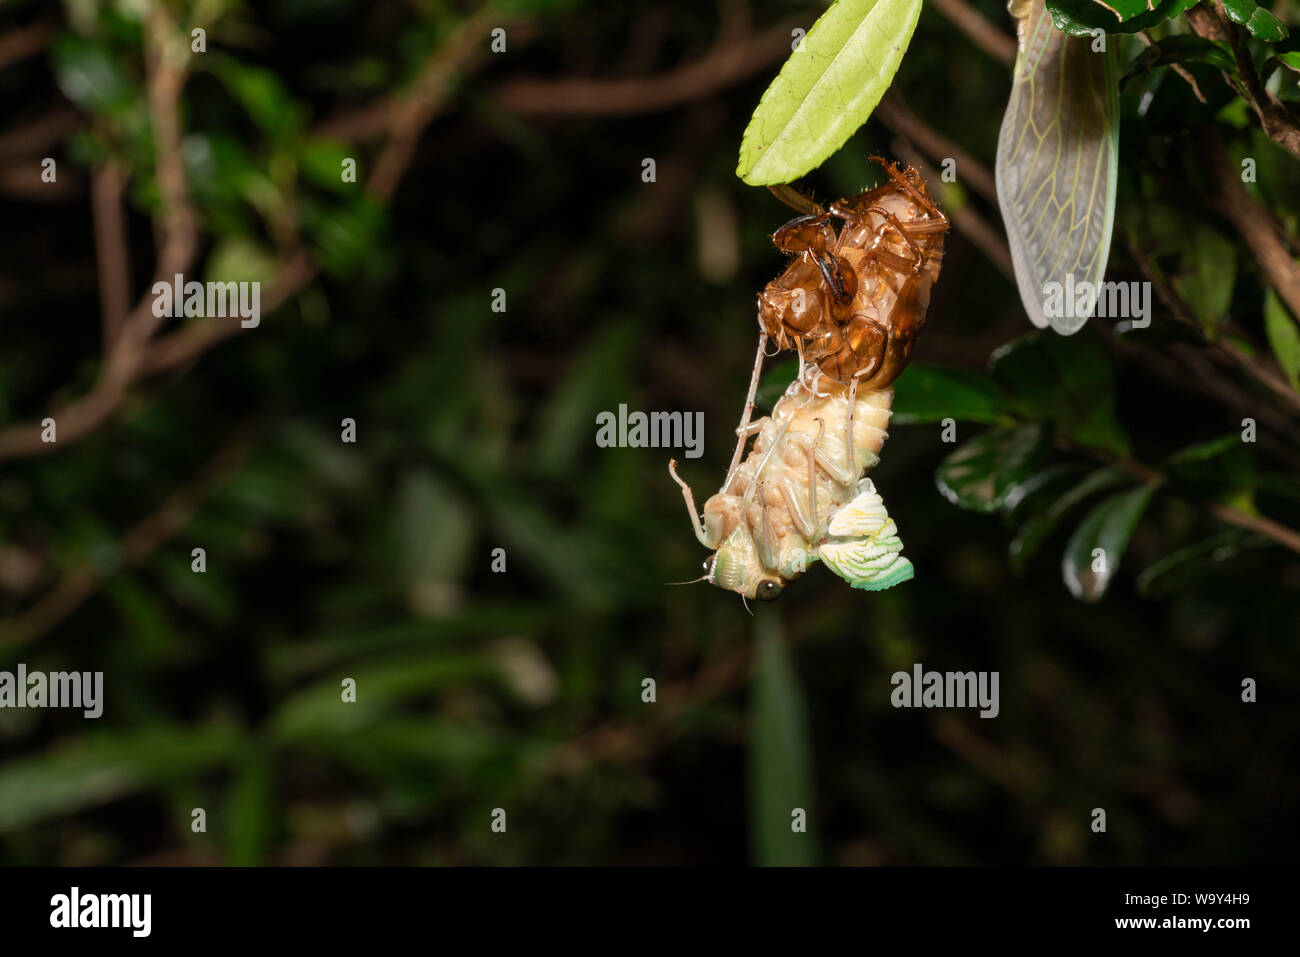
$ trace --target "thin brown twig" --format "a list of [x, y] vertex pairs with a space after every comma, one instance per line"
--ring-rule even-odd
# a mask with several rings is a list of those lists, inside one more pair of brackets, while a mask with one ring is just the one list
[[57, 25], [52, 21], [42, 21], [23, 27], [14, 29], [0, 36], [0, 69], [6, 68], [40, 52], [47, 46], [57, 29]]
[[[1182, 64], [1176, 62], [1169, 64], [1170, 68], [1188, 84], [1194, 95], [1200, 103], [1206, 104], [1207, 100], [1196, 79]], [[1140, 41], [1149, 48], [1157, 44], [1145, 29], [1136, 34]]]
[[[106, 355], [99, 379], [85, 395], [51, 413], [58, 425], [58, 443], [45, 443], [42, 438], [43, 428], [38, 422], [13, 426], [0, 432], [0, 460], [51, 453], [61, 445], [84, 437], [116, 413], [136, 380], [191, 362], [211, 347], [243, 330], [239, 322], [197, 324], [154, 338], [162, 319], [153, 315], [151, 295], [146, 294], [126, 316], [111, 351]], [[170, 281], [174, 273], [183, 272], [197, 251], [197, 220], [188, 199], [179, 149], [180, 132], [178, 102], [184, 83], [184, 64], [174, 55], [177, 50], [165, 8], [157, 7], [149, 22], [149, 101], [159, 163], [157, 174], [163, 200], [156, 281]], [[283, 264], [262, 302], [262, 309], [271, 311], [302, 289], [317, 273], [309, 256], [299, 251]], [[432, 118], [450, 92], [449, 84], [430, 79], [448, 73], [430, 64], [420, 74], [428, 80], [417, 85], [420, 95], [430, 102], [407, 101], [403, 117]], [[463, 46], [445, 46], [431, 54], [433, 62], [447, 56], [465, 65]], [[391, 193], [392, 166], [380, 162], [385, 171], [372, 181], [380, 193]], [[399, 131], [404, 137], [417, 136], [404, 121]], [[463, 43], [473, 48], [473, 34], [460, 34]], [[410, 159], [409, 152], [402, 150], [391, 155]]]
[[695, 101], [746, 79], [790, 53], [792, 30], [805, 21], [791, 19], [756, 33], [718, 42], [700, 58], [661, 74], [635, 78], [563, 79], [539, 78], [518, 78], [506, 81], [498, 88], [498, 100], [504, 108], [516, 114], [593, 116], [636, 115], [674, 108], [686, 102]]
[[55, 109], [44, 113], [33, 121], [0, 134], [0, 163], [6, 164], [27, 161], [33, 156], [40, 155], [79, 127], [79, 120], [75, 111], [70, 109]]
[[[185, 271], [197, 250], [197, 221], [189, 202], [180, 150], [179, 100], [185, 80], [184, 62], [176, 55], [175, 28], [164, 5], [155, 5], [146, 23], [148, 105], [157, 159], [157, 179], [163, 207], [158, 229], [157, 278], [170, 280], [172, 274]], [[125, 317], [111, 349], [105, 356], [98, 379], [87, 394], [53, 413], [61, 442], [79, 440], [108, 418], [122, 402], [144, 356], [147, 345], [162, 318], [153, 315], [151, 294], [146, 293]], [[0, 433], [0, 461], [24, 455], [48, 454], [58, 448], [58, 442], [45, 442], [41, 423], [13, 426]]]
[[486, 55], [485, 41], [494, 27], [500, 26], [501, 16], [489, 5], [458, 25], [452, 35], [435, 56], [430, 57], [412, 85], [389, 104], [386, 111], [388, 138], [367, 183], [367, 191], [378, 199], [387, 200], [391, 198], [414, 153], [420, 134], [449, 97], [451, 86], [457, 76]]
[[92, 179], [92, 211], [103, 329], [102, 346], [105, 355], [111, 350], [126, 320], [130, 294], [130, 261], [125, 219], [122, 200], [127, 180], [124, 171], [116, 162], [110, 162], [96, 171]]
[[[245, 328], [238, 322], [214, 323], [189, 324], [178, 331], [157, 337], [150, 344], [140, 365], [140, 376], [155, 375], [191, 362], [218, 343], [241, 333]], [[317, 275], [317, 268], [308, 254], [300, 252], [283, 264], [262, 300], [261, 309], [269, 313], [293, 297]]]
[[[1300, 555], [1300, 533], [1269, 518], [1251, 514], [1223, 503], [1206, 502], [1207, 509], [1220, 520], [1240, 528], [1256, 532], [1293, 551]], [[1068, 448], [1077, 449], [1100, 461], [1113, 465], [1143, 482], [1154, 484], [1165, 481], [1164, 473], [1130, 457], [1114, 455], [1095, 448], [1082, 446], [1063, 440]]]
[[1010, 65], [1014, 60], [1017, 48], [1016, 40], [1001, 30], [963, 0], [931, 0], [932, 4], [979, 48], [998, 61]]
[[1293, 241], [1287, 236], [1269, 213], [1251, 195], [1243, 183], [1237, 168], [1232, 165], [1223, 143], [1216, 130], [1210, 126], [1202, 131], [1200, 139], [1205, 158], [1205, 167], [1210, 177], [1213, 190], [1206, 198], [1207, 203], [1234, 227], [1256, 258], [1269, 283], [1294, 315], [1300, 318], [1300, 265], [1293, 257]]
[[1025, 796], [1035, 793], [1039, 786], [1039, 776], [1019, 760], [1003, 751], [986, 738], [973, 731], [959, 718], [949, 715], [934, 718], [930, 723], [930, 730], [934, 737], [970, 765], [998, 783], [1011, 794]]
[[890, 90], [877, 106], [874, 115], [898, 134], [908, 139], [934, 160], [953, 159], [955, 176], [996, 207], [998, 202], [994, 177], [988, 168], [955, 143], [940, 134], [910, 109], [900, 94]]

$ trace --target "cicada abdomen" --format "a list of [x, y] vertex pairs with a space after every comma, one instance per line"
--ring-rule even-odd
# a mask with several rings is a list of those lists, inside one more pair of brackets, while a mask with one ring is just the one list
[[[755, 442], [724, 488], [705, 503], [703, 523], [695, 519], [697, 538], [715, 553], [705, 562], [705, 580], [750, 598], [771, 599], [818, 560], [856, 588], [883, 589], [912, 577], [912, 565], [903, 555], [896, 528], [865, 472], [875, 465], [886, 437], [892, 389], [861, 391], [850, 403], [849, 390], [837, 386], [819, 394], [796, 378], [769, 416], [754, 422]], [[678, 478], [694, 519], [696, 510], [689, 490]]]

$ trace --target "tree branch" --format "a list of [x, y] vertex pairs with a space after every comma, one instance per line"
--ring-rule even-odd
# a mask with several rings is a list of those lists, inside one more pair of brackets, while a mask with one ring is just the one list
[[1016, 40], [1001, 30], [963, 0], [931, 0], [934, 6], [978, 47], [994, 59], [1008, 65], [1014, 62], [1017, 50]]
[[110, 162], [96, 171], [92, 181], [92, 210], [103, 328], [103, 350], [106, 355], [112, 348], [125, 322], [129, 306], [130, 266], [128, 241], [122, 203], [126, 180], [123, 170], [116, 163]]
[[671, 109], [684, 103], [699, 100], [746, 79], [791, 53], [792, 29], [805, 24], [804, 20], [790, 19], [760, 32], [729, 39], [719, 39], [708, 52], [698, 59], [661, 74], [637, 78], [599, 79], [576, 78], [566, 79], [518, 78], [506, 81], [498, 89], [498, 100], [505, 109], [518, 114], [588, 116], [635, 115]]
[[[126, 316], [101, 367], [100, 376], [86, 395], [50, 413], [57, 421], [59, 443], [44, 443], [40, 423], [19, 424], [0, 431], [0, 460], [51, 453], [61, 445], [84, 437], [116, 413], [136, 380], [191, 362], [212, 346], [244, 330], [239, 322], [195, 324], [156, 338], [162, 319], [153, 315], [151, 291], [146, 293]], [[155, 281], [171, 281], [173, 274], [186, 271], [198, 250], [198, 220], [189, 200], [180, 151], [179, 99], [184, 85], [187, 46], [180, 41], [164, 5], [156, 5], [146, 25], [148, 99], [157, 155], [157, 177], [162, 203], [157, 229], [159, 247]], [[394, 108], [394, 134], [401, 142], [383, 154], [369, 183], [373, 194], [388, 198], [408, 163], [420, 130], [410, 124], [432, 120], [451, 93], [450, 77], [469, 62], [491, 17], [485, 12], [474, 17], [471, 26], [455, 34], [458, 40], [434, 51], [416, 83]], [[302, 289], [317, 273], [308, 255], [299, 252], [283, 264], [261, 304], [264, 311], [270, 312]], [[101, 288], [106, 301], [111, 293]]]
[[1186, 11], [1185, 16], [1192, 29], [1197, 35], [1209, 40], [1228, 43], [1234, 53], [1239, 81], [1224, 72], [1225, 81], [1245, 99], [1255, 111], [1266, 135], [1300, 159], [1300, 120], [1288, 109], [1286, 105], [1263, 87], [1256, 72], [1249, 50], [1239, 29], [1227, 16], [1220, 0], [1212, 0], [1211, 5], [1201, 4]]

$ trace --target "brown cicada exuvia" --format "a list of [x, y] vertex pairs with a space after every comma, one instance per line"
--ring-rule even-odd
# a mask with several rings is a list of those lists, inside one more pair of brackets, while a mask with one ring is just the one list
[[[759, 295], [759, 318], [762, 329], [781, 349], [797, 349], [803, 360], [837, 383], [879, 389], [888, 386], [904, 368], [918, 333], [925, 323], [931, 288], [941, 269], [948, 220], [930, 197], [924, 180], [914, 167], [900, 170], [875, 157], [889, 175], [887, 183], [824, 208], [788, 186], [773, 188], [775, 195], [804, 213], [777, 230], [772, 239], [777, 248], [795, 255], [793, 262]], [[836, 233], [837, 218], [844, 223]]]

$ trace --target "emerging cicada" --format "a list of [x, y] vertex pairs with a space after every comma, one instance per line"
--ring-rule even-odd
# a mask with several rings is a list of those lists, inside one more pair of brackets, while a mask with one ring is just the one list
[[[913, 577], [912, 564], [902, 555], [897, 530], [866, 472], [878, 461], [893, 398], [892, 383], [905, 366], [925, 316], [932, 285], [940, 271], [947, 219], [930, 198], [924, 182], [915, 169], [899, 171], [884, 163], [890, 182], [824, 209], [786, 186], [773, 191], [804, 214], [779, 229], [772, 239], [778, 248], [796, 255], [793, 263], [759, 295], [760, 343], [732, 466], [719, 492], [706, 501], [701, 522], [691, 490], [669, 462], [669, 472], [682, 489], [698, 540], [715, 553], [705, 562], [704, 580], [750, 598], [771, 599], [817, 559], [858, 588], [881, 590]], [[749, 423], [768, 338], [781, 348], [799, 352], [800, 372], [768, 417]], [[741, 458], [750, 435], [757, 436], [748, 457]], [[844, 220], [838, 234], [832, 219]]]

